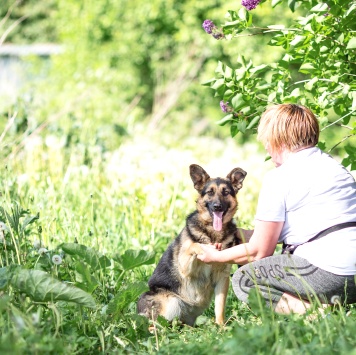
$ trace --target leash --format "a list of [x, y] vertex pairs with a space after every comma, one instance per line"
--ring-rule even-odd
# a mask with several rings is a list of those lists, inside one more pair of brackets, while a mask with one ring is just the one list
[[305, 242], [300, 244], [293, 244], [295, 245], [290, 244], [286, 244], [283, 241], [282, 254], [293, 254], [297, 247], [310, 242], [321, 238], [332, 232], [347, 228], [354, 227], [356, 227], [356, 222], [347, 222], [339, 224], [338, 224], [325, 229], [317, 234], [316, 235]]

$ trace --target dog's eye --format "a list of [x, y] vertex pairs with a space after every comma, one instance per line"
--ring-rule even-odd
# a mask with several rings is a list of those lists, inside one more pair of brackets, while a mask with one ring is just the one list
[[212, 190], [208, 190], [207, 192], [208, 196], [213, 196], [214, 195], [214, 191]]
[[229, 195], [230, 192], [226, 189], [223, 189], [222, 191], [222, 195], [225, 196]]

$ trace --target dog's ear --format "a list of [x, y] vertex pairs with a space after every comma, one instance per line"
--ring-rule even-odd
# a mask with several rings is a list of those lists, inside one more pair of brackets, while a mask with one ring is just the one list
[[190, 170], [190, 175], [194, 185], [194, 188], [199, 192], [201, 192], [203, 188], [206, 183], [210, 178], [210, 177], [203, 168], [198, 165], [194, 164], [193, 164], [189, 166]]
[[235, 193], [237, 193], [239, 189], [241, 189], [243, 185], [243, 181], [245, 178], [247, 174], [243, 169], [239, 168], [234, 168], [227, 176], [227, 180], [228, 178], [231, 182], [233, 186]]

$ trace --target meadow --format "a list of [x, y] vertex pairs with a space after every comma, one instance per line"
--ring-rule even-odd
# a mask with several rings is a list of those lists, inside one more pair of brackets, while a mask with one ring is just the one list
[[239, 302], [229, 290], [225, 327], [214, 325], [213, 305], [199, 318], [194, 328], [183, 326], [175, 321], [170, 325], [163, 318], [154, 323], [154, 332], [148, 332], [149, 321], [135, 313], [138, 295], [147, 289], [147, 282], [160, 255], [183, 226], [186, 215], [195, 208], [195, 192], [188, 173], [189, 163], [201, 164], [212, 176], [224, 176], [234, 167], [241, 167], [248, 172], [243, 188], [239, 193], [238, 225], [247, 228], [253, 227], [253, 220], [261, 178], [271, 167], [259, 145], [252, 143], [239, 143], [235, 140], [204, 137], [191, 137], [177, 143], [171, 138], [162, 143], [162, 133], [155, 136], [138, 135], [123, 142], [119, 148], [110, 152], [102, 152], [99, 146], [85, 147], [80, 145], [67, 149], [63, 140], [53, 135], [47, 135], [45, 139], [35, 135], [25, 141], [21, 151], [14, 150], [3, 162], [1, 172], [1, 225], [0, 314], [1, 334], [0, 353], [5, 354], [211, 354], [218, 352], [229, 354], [356, 354], [354, 330], [356, 315], [354, 306], [336, 308], [325, 316], [315, 315], [313, 321], [307, 316], [278, 316], [262, 305], [258, 295], [253, 295], [249, 306]]

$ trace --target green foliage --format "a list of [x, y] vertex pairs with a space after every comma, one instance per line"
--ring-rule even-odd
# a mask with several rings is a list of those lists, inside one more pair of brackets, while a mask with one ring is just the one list
[[149, 290], [146, 282], [137, 282], [125, 287], [123, 287], [117, 295], [112, 299], [108, 305], [106, 312], [114, 316], [121, 315], [123, 311], [127, 308], [127, 305], [133, 302], [136, 302], [139, 296], [143, 293]]
[[99, 269], [103, 269], [110, 266], [110, 260], [104, 255], [100, 255], [94, 250], [83, 245], [80, 245], [76, 243], [65, 243], [60, 245], [60, 248], [66, 253], [71, 256], [76, 260], [82, 260], [88, 264], [93, 270]]
[[334, 352], [338, 354], [352, 353], [353, 347], [350, 342], [350, 334], [346, 334], [342, 331], [343, 327], [349, 328], [352, 320], [345, 318], [340, 322], [341, 314], [334, 314], [329, 316], [329, 320], [319, 319], [319, 325], [316, 329], [314, 322], [307, 322], [299, 317], [291, 317], [288, 322], [287, 318], [277, 317], [274, 321], [271, 317], [259, 326], [245, 327], [236, 327], [232, 333], [232, 338], [223, 345], [223, 353], [246, 354], [264, 353], [261, 349], [257, 342], [251, 341], [258, 338], [267, 350], [269, 354], [298, 354], [302, 353], [315, 354], [325, 354], [325, 352]]
[[38, 1], [36, 0], [2, 0], [0, 8], [0, 19], [6, 19], [6, 21], [1, 21], [0, 27], [0, 31], [6, 34], [6, 38], [2, 38], [7, 42], [24, 43], [31, 43], [35, 42], [40, 43], [48, 43], [57, 41], [57, 33], [53, 22], [51, 18], [53, 13], [56, 9], [55, 0]]
[[[67, 335], [63, 334], [62, 339], [74, 336], [73, 331], [88, 341], [81, 341], [77, 338], [80, 351], [92, 349], [94, 345], [100, 347], [99, 340], [89, 341], [88, 333], [96, 330], [83, 323], [89, 323], [89, 319], [102, 327], [110, 327], [114, 319], [121, 322], [127, 319], [125, 329], [129, 328], [130, 337], [137, 333], [132, 327], [144, 329], [148, 327], [147, 320], [127, 312], [132, 304], [136, 302], [139, 295], [148, 289], [146, 282], [137, 282], [126, 284], [122, 281], [126, 272], [142, 265], [148, 265], [154, 263], [154, 254], [143, 250], [126, 250], [122, 255], [118, 254], [112, 259], [88, 247], [75, 243], [63, 243], [53, 250], [41, 247], [41, 242], [30, 243], [30, 237], [33, 232], [31, 225], [39, 220], [39, 215], [31, 216], [29, 211], [20, 207], [18, 203], [11, 205], [11, 213], [2, 207], [0, 211], [0, 227], [1, 239], [0, 259], [3, 266], [0, 270], [0, 323], [5, 326], [1, 350], [5, 351], [10, 340], [17, 332], [16, 327], [21, 330], [24, 338], [28, 340], [36, 336], [36, 332], [31, 325], [40, 325], [40, 332], [44, 332], [45, 326], [49, 326], [49, 330], [55, 329], [55, 334], [59, 333], [59, 326], [70, 329], [71, 333]], [[79, 321], [78, 316], [84, 309], [73, 308], [74, 304], [87, 309], [83, 321]], [[15, 353], [23, 348], [20, 342], [15, 342]], [[8, 323], [11, 318], [15, 318], [15, 328]], [[44, 316], [49, 316], [47, 323], [42, 321]], [[73, 320], [79, 322], [75, 327]], [[116, 272], [120, 272], [119, 277], [115, 276]], [[118, 262], [118, 267], [111, 267]], [[47, 343], [45, 350], [50, 349]], [[107, 342], [102, 338], [102, 342]]]
[[[242, 8], [238, 11], [228, 11], [228, 20], [222, 27], [226, 40], [237, 39], [246, 32], [255, 35], [273, 34], [268, 45], [281, 48], [283, 52], [278, 62], [255, 65], [240, 52], [236, 67], [231, 67], [219, 61], [214, 78], [206, 83], [214, 92], [215, 96], [228, 103], [227, 115], [217, 123], [221, 125], [229, 124], [234, 137], [238, 132], [244, 133], [249, 130], [255, 130], [261, 114], [269, 104], [286, 103], [298, 103], [309, 107], [316, 113], [323, 129], [340, 126], [348, 131], [333, 147], [328, 141], [330, 151], [345, 141], [355, 137], [356, 97], [356, 83], [355, 79], [356, 61], [355, 23], [356, 5], [355, 1], [336, 0], [319, 3], [313, 0], [288, 2], [293, 12], [298, 5], [303, 5], [305, 15], [296, 19], [292, 25], [269, 25], [265, 28], [261, 28], [258, 23], [253, 23], [253, 13]], [[343, 160], [344, 165], [355, 169], [355, 151], [350, 144], [346, 150], [347, 157]], [[282, 3], [284, 1], [273, 1], [272, 6]]]
[[[21, 131], [26, 128], [28, 133], [43, 123], [51, 132], [66, 138], [65, 143], [67, 147], [80, 142], [87, 146], [100, 145], [104, 151], [116, 148], [139, 128], [137, 124], [143, 122], [152, 130], [158, 129], [174, 130], [174, 122], [182, 127], [182, 137], [196, 125], [217, 132], [213, 127], [199, 124], [203, 111], [205, 119], [209, 119], [209, 112], [216, 109], [200, 85], [203, 77], [207, 73], [206, 68], [213, 55], [220, 56], [221, 46], [216, 46], [207, 50], [201, 26], [202, 21], [208, 12], [214, 12], [222, 2], [213, 0], [201, 4], [191, 0], [180, 2], [157, 0], [149, 2], [141, 0], [131, 1], [93, 1], [79, 2], [52, 0], [53, 10], [48, 12], [48, 20], [53, 25], [57, 43], [62, 45], [62, 54], [52, 56], [44, 80], [35, 82], [24, 90], [30, 99], [27, 103], [26, 112], [22, 112], [21, 98], [7, 110], [19, 113], [16, 123], [20, 121], [21, 116], [27, 116]], [[14, 9], [11, 17], [20, 16]], [[17, 37], [12, 37], [8, 40], [17, 41]], [[28, 23], [22, 23], [23, 27], [27, 29]], [[33, 6], [32, 0], [27, 6]]]
[[23, 269], [17, 271], [12, 275], [10, 285], [18, 292], [24, 293], [36, 302], [51, 302], [62, 301], [73, 302], [91, 308], [95, 308], [95, 302], [92, 296], [81, 290], [63, 283], [50, 276], [45, 272], [40, 270], [29, 270]]
[[126, 271], [130, 270], [142, 265], [152, 264], [155, 260], [155, 255], [153, 252], [149, 253], [143, 250], [129, 250], [131, 249], [124, 251], [124, 254], [115, 256], [114, 260], [118, 262], [121, 268]]
[[[33, 57], [24, 56], [20, 59], [35, 79], [23, 88], [20, 97], [9, 105], [6, 101], [0, 113], [0, 129], [5, 127], [5, 122], [13, 115], [17, 115], [8, 133], [21, 146], [19, 134], [51, 134], [61, 137], [64, 148], [71, 148], [79, 143], [86, 149], [97, 145], [104, 151], [110, 151], [117, 148], [126, 140], [142, 131], [150, 132], [160, 130], [175, 135], [177, 140], [191, 134], [227, 137], [229, 133], [211, 123], [219, 112], [219, 108], [201, 84], [209, 75], [216, 58], [231, 63], [235, 63], [235, 53], [213, 38], [207, 40], [201, 25], [206, 17], [216, 18], [223, 15], [230, 3], [212, 0], [201, 2], [190, 0], [180, 2], [156, 0], [149, 2], [141, 0], [129, 1], [91, 1], [80, 2], [52, 0], [48, 2], [25, 1], [14, 4], [10, 17], [0, 31], [5, 30], [24, 13], [30, 16], [18, 25], [16, 34], [7, 38], [7, 43], [36, 43], [47, 42], [41, 35], [52, 36], [62, 49], [61, 54], [53, 55], [47, 62], [35, 61]], [[39, 31], [37, 38], [19, 38], [20, 34], [35, 28], [37, 22]], [[52, 28], [41, 32], [40, 19], [51, 24]], [[262, 49], [263, 57], [274, 58], [276, 54]], [[42, 10], [44, 15], [39, 18], [34, 15]], [[5, 154], [9, 154], [11, 148], [6, 145]], [[254, 53], [253, 49], [244, 46], [249, 52]], [[257, 44], [262, 47], [263, 40]], [[266, 21], [262, 15], [261, 21]]]
[[[139, 166], [130, 182], [121, 167], [117, 184], [111, 187], [118, 177], [112, 176], [112, 180], [98, 179], [107, 168], [107, 162], [90, 168], [88, 175], [74, 175], [68, 180], [56, 173], [61, 160], [55, 159], [56, 169], [44, 167], [43, 175], [36, 163], [26, 167], [13, 161], [12, 168], [0, 171], [2, 185], [1, 196], [2, 200], [1, 229], [3, 236], [0, 251], [0, 303], [0, 353], [24, 354], [51, 353], [67, 354], [72, 353], [86, 354], [109, 353], [170, 354], [174, 353], [213, 354], [217, 352], [239, 354], [268, 353], [281, 355], [286, 353], [351, 353], [356, 345], [354, 337], [355, 307], [337, 309], [324, 318], [316, 313], [314, 322], [303, 316], [278, 316], [265, 307], [258, 294], [252, 295], [249, 307], [238, 301], [230, 288], [227, 304], [227, 322], [223, 329], [214, 323], [214, 308], [213, 304], [198, 320], [196, 327], [185, 327], [176, 320], [171, 324], [161, 318], [154, 323], [137, 314], [135, 305], [140, 294], [148, 290], [147, 281], [152, 273], [155, 256], [159, 257], [184, 222], [184, 215], [192, 208], [182, 202], [194, 198], [181, 195], [186, 189], [177, 178], [177, 162], [173, 162], [172, 177], [160, 180], [155, 174], [153, 181]], [[102, 193], [97, 196], [87, 197], [95, 184]], [[249, 215], [250, 211], [246, 203], [241, 201], [240, 209]], [[29, 181], [23, 182], [17, 175], [22, 177], [25, 168]], [[222, 162], [219, 150], [211, 144], [212, 151], [219, 155], [218, 162]], [[254, 172], [263, 160], [262, 156], [257, 162]], [[10, 202], [14, 196], [22, 203]], [[163, 201], [165, 196], [169, 198], [168, 206]], [[108, 230], [108, 236], [102, 237], [104, 230]], [[76, 159], [80, 167], [83, 161]], [[156, 204], [151, 211], [152, 201]], [[246, 147], [248, 157], [251, 151]], [[170, 188], [170, 182], [176, 190]], [[147, 330], [153, 327], [153, 333]]]

